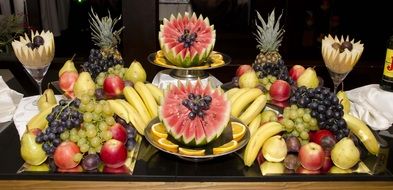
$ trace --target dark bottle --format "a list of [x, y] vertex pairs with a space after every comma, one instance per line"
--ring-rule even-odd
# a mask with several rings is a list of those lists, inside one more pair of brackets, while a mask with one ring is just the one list
[[384, 90], [391, 91], [393, 92], [393, 35], [388, 39], [387, 49], [384, 67], [382, 79], [380, 83], [380, 88]]

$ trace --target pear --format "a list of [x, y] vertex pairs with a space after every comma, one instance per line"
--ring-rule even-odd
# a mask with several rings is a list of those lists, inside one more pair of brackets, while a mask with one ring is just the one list
[[55, 97], [54, 92], [51, 88], [49, 88], [44, 91], [44, 92], [40, 97], [38, 100], [38, 108], [40, 112], [53, 105], [57, 104], [57, 101]]
[[81, 72], [79, 75], [79, 76], [74, 85], [73, 91], [76, 98], [77, 96], [80, 100], [83, 95], [84, 94], [88, 94], [89, 96], [93, 96], [95, 91], [95, 84], [91, 77], [90, 73], [86, 72]]
[[67, 60], [63, 66], [60, 70], [58, 74], [59, 77], [65, 72], [67, 71], [78, 72], [73, 61], [73, 58], [76, 56], [74, 55], [71, 59]]
[[304, 86], [308, 88], [314, 88], [318, 87], [319, 83], [319, 80], [317, 76], [316, 72], [312, 67], [308, 67], [299, 77], [297, 80], [297, 87]]
[[134, 60], [131, 64], [129, 68], [127, 70], [124, 75], [124, 79], [127, 80], [131, 81], [135, 84], [137, 82], [145, 82], [146, 80], [146, 73], [140, 62]]
[[264, 157], [267, 161], [274, 162], [280, 162], [284, 160], [287, 154], [287, 146], [285, 141], [280, 135], [276, 135], [267, 139], [265, 143], [263, 144], [262, 149], [262, 153]]
[[27, 164], [24, 171], [28, 171], [35, 172], [39, 171], [40, 172], [46, 172], [50, 171], [50, 168], [48, 164], [44, 163], [43, 164], [35, 166], [36, 165], [29, 165]]
[[331, 158], [335, 166], [345, 170], [350, 168], [357, 164], [360, 160], [360, 152], [354, 143], [350, 138], [346, 137], [345, 137], [335, 144], [331, 152]]
[[34, 132], [29, 131], [25, 133], [24, 133], [21, 139], [21, 146], [20, 150], [21, 156], [26, 163], [32, 165], [39, 165], [46, 161], [47, 157], [46, 153], [45, 152], [42, 147], [42, 144], [39, 144], [35, 142], [36, 134], [35, 136]]
[[259, 81], [255, 71], [253, 70], [249, 70], [251, 71], [246, 72], [239, 77], [239, 87], [242, 88], [256, 88], [259, 83]]
[[283, 163], [281, 162], [275, 162], [265, 161], [260, 165], [260, 169], [262, 173], [262, 175], [277, 174], [283, 174], [285, 170], [285, 167]]
[[345, 174], [352, 173], [352, 170], [350, 169], [342, 169], [336, 166], [332, 166], [328, 172], [328, 173], [335, 174]]
[[351, 102], [350, 101], [348, 98], [347, 93], [346, 95], [345, 91], [338, 91], [336, 95], [339, 100], [339, 101], [343, 107], [343, 108], [344, 113], [349, 113], [350, 107]]

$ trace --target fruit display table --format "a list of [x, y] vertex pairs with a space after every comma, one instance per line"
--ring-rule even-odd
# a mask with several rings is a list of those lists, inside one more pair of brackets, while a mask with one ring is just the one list
[[[91, 188], [101, 187], [116, 188], [137, 188], [146, 185], [152, 188], [168, 189], [179, 185], [183, 188], [243, 189], [270, 188], [288, 189], [349, 188], [392, 188], [393, 174], [392, 153], [393, 141], [388, 130], [382, 138], [377, 130], [387, 130], [393, 122], [386, 120], [384, 128], [378, 128], [350, 110], [351, 105], [358, 105], [343, 91], [377, 82], [375, 69], [382, 69], [366, 64], [360, 69], [354, 67], [363, 51], [363, 44], [354, 40], [333, 38], [329, 35], [322, 42], [322, 59], [311, 63], [286, 61], [279, 52], [284, 31], [279, 25], [282, 14], [276, 20], [274, 10], [269, 14], [267, 24], [258, 12], [256, 40], [260, 51], [255, 60], [241, 61], [215, 49], [216, 31], [207, 17], [186, 13], [164, 19], [158, 33], [160, 49], [147, 57], [148, 62], [156, 66], [169, 69], [166, 74], [172, 78], [161, 77], [165, 70], [154, 72], [145, 70], [145, 60], [125, 61], [117, 48], [123, 27], [117, 30], [113, 28], [120, 18], [99, 17], [92, 8], [89, 19], [92, 40], [99, 49], [90, 49], [89, 59], [75, 64], [74, 57], [63, 63], [60, 70], [53, 68], [46, 74], [50, 65], [56, 63], [53, 59], [53, 48], [53, 34], [34, 33], [12, 43], [17, 58], [37, 83], [41, 95], [37, 96], [18, 69], [12, 68], [12, 72], [25, 89], [25, 98], [19, 102], [11, 121], [0, 124], [0, 185], [2, 189]], [[338, 87], [347, 76], [349, 84], [338, 93]], [[44, 85], [50, 84], [42, 94], [41, 83], [45, 76]], [[3, 101], [2, 104], [12, 108], [13, 101]], [[32, 60], [43, 65], [28, 65]], [[386, 118], [386, 112], [376, 114]], [[3, 95], [9, 99], [13, 95]]]
[[[258, 166], [254, 165], [249, 168], [245, 167], [240, 156], [236, 153], [204, 162], [189, 162], [157, 150], [145, 140], [142, 141], [136, 164], [135, 169], [132, 175], [115, 174], [105, 174], [83, 173], [78, 174], [50, 173], [45, 172], [39, 173], [28, 173], [16, 174], [17, 170], [23, 165], [24, 161], [22, 160], [19, 152], [20, 146], [18, 134], [12, 122], [1, 123], [0, 142], [0, 150], [3, 154], [0, 158], [0, 185], [1, 189], [24, 189], [33, 187], [37, 189], [51, 188], [81, 188], [108, 187], [121, 189], [128, 188], [141, 188], [148, 184], [153, 189], [158, 189], [174, 187], [188, 188], [199, 187], [218, 189], [225, 189], [229, 188], [240, 189], [270, 189], [274, 188], [279, 189], [315, 189], [327, 187], [335, 189], [337, 188], [354, 189], [364, 188], [387, 189], [392, 189], [393, 185], [392, 162], [392, 157], [389, 158], [387, 171], [378, 175], [356, 174], [334, 175], [290, 175], [290, 174], [270, 176], [262, 176]], [[358, 72], [353, 72], [354, 77], [371, 69], [359, 68]], [[234, 73], [235, 67], [227, 66], [221, 69]], [[212, 72], [212, 74], [223, 80], [227, 80], [225, 76]], [[347, 84], [349, 89], [360, 85], [356, 83]], [[49, 71], [48, 77], [53, 76], [58, 71]], [[393, 144], [393, 139], [387, 139], [391, 148]], [[362, 85], [366, 84], [370, 81], [357, 81]], [[369, 75], [371, 81], [373, 80], [371, 75]], [[393, 154], [391, 149], [389, 155]], [[15, 84], [16, 87], [20, 84]]]

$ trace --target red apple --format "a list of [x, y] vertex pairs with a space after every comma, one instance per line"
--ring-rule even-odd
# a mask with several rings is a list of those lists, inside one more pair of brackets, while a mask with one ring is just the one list
[[127, 136], [127, 132], [125, 128], [120, 124], [119, 123], [115, 123], [114, 125], [109, 128], [109, 130], [110, 130], [112, 134], [112, 138], [120, 141], [124, 143], [126, 143], [127, 139], [128, 139]]
[[104, 166], [103, 171], [103, 173], [121, 174], [126, 174], [130, 172], [129, 168], [127, 166], [123, 165], [117, 168], [113, 168], [106, 166]]
[[289, 75], [295, 82], [301, 74], [305, 71], [305, 68], [303, 66], [299, 65], [294, 65], [289, 71]]
[[119, 76], [115, 75], [111, 75], [107, 77], [106, 77], [103, 84], [103, 89], [105, 93], [108, 97], [116, 97], [122, 94], [123, 88], [125, 87], [125, 83], [124, 82]]
[[313, 132], [310, 132], [310, 142], [314, 142], [317, 144], [321, 145], [324, 150], [328, 149], [332, 149], [336, 142], [335, 135], [334, 137], [333, 133], [328, 130], [324, 129]]
[[127, 150], [123, 142], [120, 141], [115, 139], [110, 139], [104, 143], [101, 149], [100, 154], [101, 159], [106, 166], [109, 167], [113, 168], [117, 168], [123, 165], [125, 162], [127, 158]]
[[55, 164], [58, 168], [65, 169], [70, 169], [75, 167], [80, 163], [74, 161], [74, 155], [78, 154], [79, 153], [80, 155], [80, 150], [79, 148], [74, 142], [70, 141], [64, 141], [57, 147], [54, 153], [54, 156], [53, 156]]
[[289, 106], [289, 102], [287, 101], [281, 101], [271, 100], [270, 103], [271, 104], [280, 108], [284, 109], [284, 108]]
[[58, 168], [57, 170], [58, 172], [67, 173], [77, 173], [82, 172], [84, 171], [81, 165], [79, 165], [73, 168], [67, 169]]
[[281, 102], [287, 100], [290, 96], [291, 92], [291, 88], [288, 82], [287, 82], [283, 80], [276, 80], [271, 86], [269, 92], [270, 95], [272, 100], [278, 101]]
[[75, 95], [73, 91], [67, 91], [63, 94], [67, 97], [73, 99], [75, 98]]
[[296, 169], [296, 173], [305, 174], [318, 174], [321, 172], [318, 170], [310, 170], [303, 168], [305, 167], [300, 166]]
[[325, 153], [321, 146], [315, 143], [311, 142], [302, 146], [299, 151], [298, 157], [301, 164], [305, 169], [312, 170], [319, 170], [322, 166], [324, 162], [325, 158]]
[[78, 73], [74, 71], [66, 71], [60, 76], [59, 81], [59, 87], [65, 92], [72, 92], [75, 83], [78, 78]]
[[250, 65], [246, 64], [242, 65], [240, 65], [236, 71], [236, 76], [239, 77], [245, 73], [251, 70], [253, 70], [253, 69]]

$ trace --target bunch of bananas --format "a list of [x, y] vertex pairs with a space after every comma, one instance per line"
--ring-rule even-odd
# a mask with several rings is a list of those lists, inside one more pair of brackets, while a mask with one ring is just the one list
[[231, 115], [240, 119], [244, 124], [249, 125], [255, 118], [259, 117], [260, 114], [265, 107], [267, 100], [267, 96], [258, 88], [233, 88], [225, 92], [231, 104]]
[[123, 119], [128, 123], [130, 122], [137, 130], [139, 134], [144, 135], [144, 129], [153, 118], [157, 117], [158, 113], [158, 105], [160, 105], [161, 100], [163, 96], [163, 91], [154, 85], [149, 83], [146, 84], [142, 82], [135, 82], [134, 87], [128, 86], [123, 89], [123, 93], [126, 99], [126, 100], [122, 99], [108, 100], [109, 104], [114, 112], [116, 114]]

